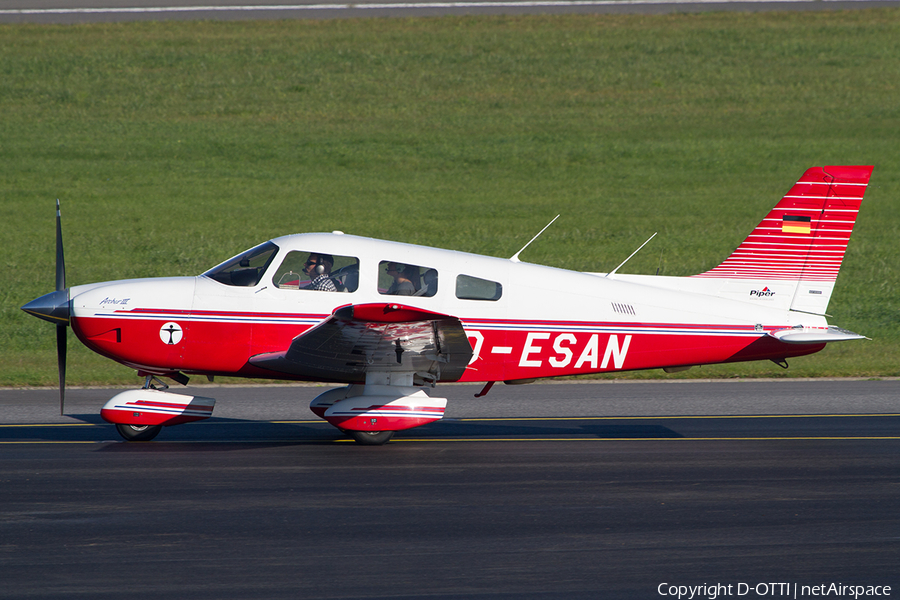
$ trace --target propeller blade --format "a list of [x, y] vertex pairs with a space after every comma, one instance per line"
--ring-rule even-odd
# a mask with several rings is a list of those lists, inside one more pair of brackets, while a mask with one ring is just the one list
[[57, 349], [59, 377], [60, 401], [60, 415], [64, 415], [65, 382], [66, 368], [67, 336], [67, 326], [62, 324], [57, 324]]
[[[64, 415], [65, 384], [67, 344], [67, 324], [57, 324], [57, 349], [59, 380], [60, 398], [60, 415]], [[57, 198], [56, 225], [56, 292], [66, 290], [66, 282], [61, 220], [60, 203]]]
[[39, 318], [55, 323], [57, 327], [57, 351], [59, 375], [60, 397], [60, 415], [64, 414], [64, 403], [67, 341], [67, 333], [66, 329], [70, 322], [69, 291], [66, 287], [65, 266], [63, 248], [60, 203], [57, 198], [56, 239], [56, 291], [44, 295], [21, 306], [22, 310]]
[[62, 232], [60, 206], [59, 198], [57, 200], [56, 227], [56, 291], [60, 291], [66, 289], [65, 265], [63, 249]]

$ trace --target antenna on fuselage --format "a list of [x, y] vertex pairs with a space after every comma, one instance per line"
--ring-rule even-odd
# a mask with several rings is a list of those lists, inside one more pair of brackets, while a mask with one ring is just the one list
[[509, 259], [513, 262], [520, 262], [519, 255], [533, 242], [548, 228], [560, 217], [559, 213], [554, 219], [550, 221], [547, 225], [524, 246], [513, 256]]
[[636, 249], [633, 253], [614, 269], [604, 276], [608, 278], [615, 274], [617, 270], [623, 266], [626, 263], [644, 247], [648, 243], [656, 236], [658, 232], [656, 232], [648, 238], [640, 247]]

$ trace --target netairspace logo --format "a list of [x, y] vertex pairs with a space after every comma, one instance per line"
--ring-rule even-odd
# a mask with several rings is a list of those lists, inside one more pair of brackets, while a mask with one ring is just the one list
[[724, 597], [786, 597], [795, 599], [810, 597], [839, 597], [856, 599], [870, 597], [890, 597], [892, 590], [891, 586], [877, 585], [845, 585], [841, 583], [824, 583], [816, 585], [805, 585], [794, 583], [770, 582], [752, 584], [746, 583], [724, 584], [680, 585], [665, 583], [660, 583], [657, 589], [660, 596], [670, 596], [679, 600], [707, 599], [712, 600]]

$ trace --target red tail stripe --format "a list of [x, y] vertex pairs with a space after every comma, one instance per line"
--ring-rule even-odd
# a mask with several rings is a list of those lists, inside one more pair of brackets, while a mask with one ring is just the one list
[[[745, 278], [802, 279], [832, 281], [836, 279], [873, 167], [843, 166], [829, 166], [809, 169], [734, 252], [718, 266], [694, 277], [733, 278]], [[810, 220], [789, 218], [808, 215]]]

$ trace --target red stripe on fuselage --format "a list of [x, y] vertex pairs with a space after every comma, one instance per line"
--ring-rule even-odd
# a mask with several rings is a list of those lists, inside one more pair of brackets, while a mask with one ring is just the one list
[[[749, 325], [557, 321], [466, 319], [464, 325], [476, 354], [460, 381], [509, 380], [603, 372], [774, 358], [779, 359], [816, 352], [825, 345], [791, 345], [780, 342]], [[152, 317], [135, 318], [134, 312], [127, 316], [73, 317], [72, 326], [81, 341], [91, 349], [118, 362], [153, 372], [181, 371], [191, 373], [291, 379], [295, 378], [248, 365], [249, 357], [259, 354], [286, 350], [294, 338], [315, 324], [272, 322], [272, 314], [247, 312], [231, 313], [215, 311], [217, 319], [197, 320], [185, 312], [155, 310]], [[177, 344], [166, 344], [159, 330], [169, 321], [177, 323], [184, 332]], [[122, 329], [120, 341], [90, 338], [114, 328]], [[277, 316], [286, 319], [326, 318], [322, 315], [284, 315]], [[767, 326], [766, 330], [781, 329], [786, 326]], [[235, 321], [229, 319], [232, 314], [241, 318]]]

